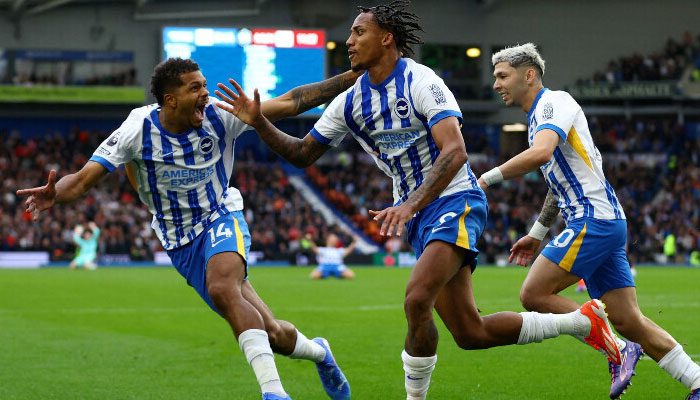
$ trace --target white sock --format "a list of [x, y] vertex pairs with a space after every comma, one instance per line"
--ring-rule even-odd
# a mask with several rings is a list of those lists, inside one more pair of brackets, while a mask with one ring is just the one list
[[[615, 336], [615, 340], [617, 344], [620, 351], [621, 352], [623, 351], [627, 344], [625, 340], [622, 339], [617, 336]], [[575, 338], [588, 346], [590, 346], [591, 345], [587, 342], [586, 342], [584, 336], [572, 335]], [[601, 354], [607, 359], [609, 358], [607, 353], [601, 348], [597, 350], [600, 354]]]
[[411, 356], [404, 350], [401, 355], [403, 362], [403, 366], [405, 373], [405, 387], [407, 394], [407, 400], [425, 400], [430, 382], [431, 374], [435, 367], [437, 359], [437, 355], [429, 357], [415, 357]]
[[297, 336], [294, 351], [288, 356], [293, 359], [302, 359], [317, 362], [323, 361], [326, 355], [325, 349], [317, 343], [305, 337], [302, 333], [297, 330]]
[[700, 388], [700, 366], [694, 362], [692, 360], [685, 352], [680, 344], [678, 344], [661, 359], [658, 363], [659, 366], [675, 379], [678, 380], [692, 391]]
[[245, 355], [248, 362], [253, 369], [260, 386], [263, 393], [273, 393], [284, 398], [286, 394], [282, 386], [274, 360], [274, 356], [270, 346], [268, 336], [266, 331], [258, 329], [249, 329], [240, 334], [238, 340], [241, 350]]
[[591, 325], [589, 319], [577, 310], [567, 314], [545, 314], [534, 312], [521, 312], [520, 314], [523, 320], [521, 330], [517, 344], [521, 345], [534, 342], [538, 343], [546, 339], [552, 338], [562, 334], [577, 335], [582, 336], [590, 334]]

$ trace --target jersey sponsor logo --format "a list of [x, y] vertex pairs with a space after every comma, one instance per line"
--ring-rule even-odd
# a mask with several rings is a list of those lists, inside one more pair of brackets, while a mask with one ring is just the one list
[[191, 185], [205, 180], [215, 173], [214, 166], [200, 169], [171, 169], [163, 171], [161, 178], [170, 180], [170, 186], [182, 186]]
[[399, 118], [403, 119], [407, 118], [410, 114], [410, 106], [408, 100], [402, 97], [397, 99], [396, 100], [394, 104], [394, 112]]
[[111, 147], [112, 146], [116, 145], [116, 144], [118, 141], [120, 134], [121, 133], [117, 131], [112, 134], [106, 144]]
[[421, 136], [421, 131], [410, 131], [408, 132], [380, 133], [372, 136], [377, 142], [378, 140], [377, 146], [383, 149], [401, 149], [408, 148], [414, 144]]
[[549, 102], [545, 104], [543, 108], [543, 118], [544, 120], [548, 120], [553, 118], [553, 106], [551, 102]]
[[429, 86], [428, 87], [437, 105], [442, 105], [447, 103], [447, 100], [441, 88], [436, 84], [433, 84]]
[[111, 155], [111, 152], [103, 147], [101, 145], [100, 148], [99, 146], [95, 152], [97, 154], [105, 155], [107, 156]]
[[204, 154], [208, 154], [212, 152], [214, 148], [214, 139], [209, 136], [204, 136], [199, 142], [199, 148], [200, 152]]

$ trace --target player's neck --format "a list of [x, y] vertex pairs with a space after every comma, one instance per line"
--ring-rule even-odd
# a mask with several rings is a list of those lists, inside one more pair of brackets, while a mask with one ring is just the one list
[[530, 109], [531, 109], [537, 95], [543, 87], [541, 84], [536, 86], [531, 87], [527, 92], [524, 100], [521, 104], [521, 108], [525, 113], [529, 113]]
[[396, 54], [388, 54], [381, 58], [378, 63], [373, 66], [369, 68], [369, 77], [370, 83], [375, 85], [381, 83], [392, 74], [397, 64], [400, 57]]
[[176, 116], [171, 113], [167, 112], [166, 109], [162, 108], [158, 113], [159, 121], [162, 127], [168, 132], [174, 134], [180, 134], [188, 131], [192, 128], [189, 121], [180, 121]]

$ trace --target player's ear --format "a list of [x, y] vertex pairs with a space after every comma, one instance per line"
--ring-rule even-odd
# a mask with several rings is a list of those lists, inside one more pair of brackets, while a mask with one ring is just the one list
[[534, 68], [528, 68], [526, 72], [526, 80], [529, 82], [534, 82], [536, 79], [536, 72]]
[[382, 43], [383, 46], [387, 46], [391, 44], [394, 40], [393, 33], [386, 31], [383, 36]]
[[163, 101], [164, 105], [167, 105], [173, 108], [177, 108], [177, 97], [170, 93], [165, 93], [163, 97]]

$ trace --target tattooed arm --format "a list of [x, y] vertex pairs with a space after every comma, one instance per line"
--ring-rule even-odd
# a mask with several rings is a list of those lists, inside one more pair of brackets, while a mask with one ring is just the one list
[[550, 189], [546, 197], [538, 219], [528, 234], [519, 239], [512, 247], [510, 251], [509, 262], [514, 262], [518, 265], [523, 266], [527, 266], [532, 260], [539, 247], [541, 242], [546, 235], [550, 227], [559, 213], [558, 201]]
[[286, 117], [295, 116], [327, 102], [331, 100], [355, 83], [355, 80], [362, 74], [351, 71], [346, 72], [320, 82], [299, 86], [278, 97], [265, 101], [261, 103], [262, 114], [270, 121], [275, 121]]
[[463, 138], [459, 127], [459, 123], [456, 117], [449, 117], [441, 120], [432, 127], [431, 132], [440, 152], [432, 168], [419, 188], [409, 196], [405, 202], [396, 207], [390, 207], [381, 211], [369, 211], [376, 221], [383, 220], [379, 234], [391, 236], [396, 228], [396, 235], [400, 236], [405, 223], [409, 221], [415, 213], [419, 211], [439, 196], [452, 180], [467, 160], [467, 155]]
[[558, 202], [556, 198], [553, 194], [551, 190], [549, 190], [544, 201], [539, 217], [537, 221], [545, 227], [549, 228], [552, 224], [559, 213]]
[[235, 91], [219, 82], [218, 86], [226, 95], [219, 90], [215, 92], [224, 102], [216, 103], [218, 107], [234, 115], [242, 121], [255, 129], [260, 137], [272, 150], [297, 168], [304, 168], [312, 164], [331, 147], [321, 143], [308, 133], [304, 139], [288, 135], [277, 128], [261, 113], [262, 107], [258, 90], [254, 89], [254, 98], [250, 100], [236, 81], [231, 78], [230, 82]]

